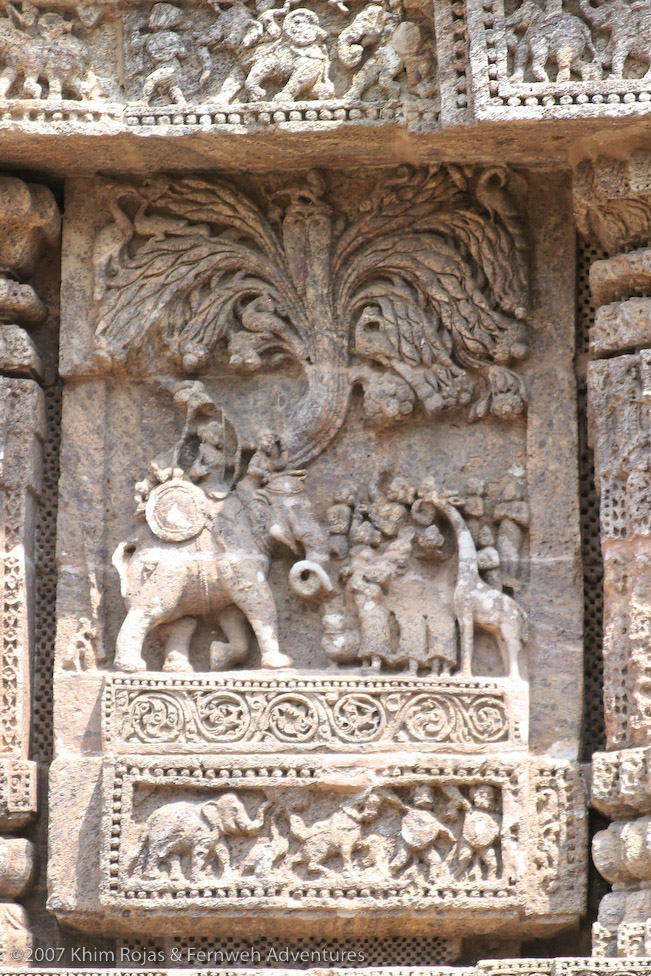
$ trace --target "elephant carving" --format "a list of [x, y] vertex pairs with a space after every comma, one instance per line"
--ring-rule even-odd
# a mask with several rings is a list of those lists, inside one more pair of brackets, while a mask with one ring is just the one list
[[594, 8], [589, 0], [579, 0], [579, 5], [583, 15], [593, 27], [611, 32], [609, 42], [601, 54], [601, 61], [603, 65], [611, 64], [612, 78], [623, 79], [628, 59], [646, 65], [647, 70], [641, 81], [647, 84], [651, 79], [651, 3], [647, 0], [639, 0], [631, 5], [623, 0], [597, 0], [598, 6]]
[[57, 13], [51, 12], [38, 15], [33, 13], [28, 19], [11, 4], [7, 4], [6, 11], [11, 16], [0, 18], [0, 59], [4, 64], [4, 69], [0, 75], [0, 97], [6, 97], [14, 88], [18, 80], [22, 77], [22, 89], [28, 98], [42, 98], [42, 79], [48, 84], [48, 98], [53, 99], [68, 97], [79, 99], [101, 97], [101, 91], [98, 80], [90, 68], [86, 45], [71, 33], [71, 23]]
[[148, 528], [117, 547], [112, 560], [121, 580], [121, 592], [129, 611], [116, 639], [115, 669], [131, 672], [147, 669], [141, 653], [146, 636], [159, 626], [165, 639], [165, 671], [192, 671], [188, 648], [199, 618], [203, 616], [218, 620], [227, 640], [212, 642], [211, 668], [226, 667], [245, 656], [248, 646], [247, 619], [258, 641], [263, 668], [291, 667], [291, 660], [279, 651], [277, 616], [273, 594], [267, 581], [272, 545], [275, 540], [307, 558], [297, 560], [289, 575], [289, 584], [300, 597], [310, 599], [332, 591], [330, 579], [322, 564], [327, 558], [326, 538], [303, 491], [304, 472], [285, 472], [268, 477], [264, 488], [254, 481], [250, 471], [234, 490], [208, 493], [180, 476], [158, 486], [165, 494], [152, 496], [158, 505], [148, 509]]
[[[588, 26], [574, 15], [563, 10], [562, 0], [546, 0], [542, 9], [532, 0], [527, 0], [506, 20], [508, 48], [514, 52], [513, 81], [522, 82], [528, 64], [535, 81], [548, 82], [547, 64], [551, 60], [557, 64], [556, 82], [569, 82], [573, 71], [583, 80], [595, 80], [601, 77], [601, 68]], [[526, 27], [523, 37], [519, 38], [510, 29]], [[590, 54], [591, 60], [584, 59], [586, 52]]]
[[213, 875], [211, 867], [221, 871], [220, 877], [231, 872], [230, 852], [226, 841], [228, 837], [257, 835], [263, 828], [265, 815], [271, 801], [264, 799], [254, 819], [250, 818], [240, 798], [235, 793], [225, 793], [198, 806], [190, 801], [168, 802], [151, 813], [146, 822], [140, 839], [139, 848], [131, 867], [132, 871], [143, 878], [153, 880], [165, 878], [173, 882], [191, 881], [196, 882]]

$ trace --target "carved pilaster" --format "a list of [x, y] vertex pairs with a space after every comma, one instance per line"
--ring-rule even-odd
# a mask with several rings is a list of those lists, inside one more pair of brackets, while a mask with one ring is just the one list
[[607, 752], [594, 755], [593, 801], [596, 808], [615, 820], [607, 829], [597, 834], [593, 843], [593, 858], [602, 875], [613, 884], [613, 891], [603, 899], [593, 934], [593, 954], [601, 956], [647, 956], [651, 951], [651, 860], [646, 852], [651, 826], [647, 813], [651, 806], [651, 789], [646, 771], [651, 757], [651, 696], [649, 692], [651, 614], [651, 300], [647, 297], [651, 280], [651, 156], [635, 152], [627, 161], [603, 157], [581, 163], [575, 171], [575, 207], [579, 229], [609, 252], [607, 258], [595, 261], [590, 270], [591, 294], [597, 308], [589, 346], [595, 360], [588, 366], [589, 426], [595, 454], [595, 471], [600, 499], [601, 539], [604, 563], [604, 692]]
[[0, 372], [39, 377], [41, 370], [40, 359], [32, 340], [22, 327], [42, 324], [47, 318], [46, 308], [32, 286], [23, 282], [23, 276], [32, 274], [43, 247], [57, 240], [60, 226], [59, 214], [50, 191], [44, 187], [27, 183], [12, 177], [0, 175]]
[[[41, 376], [41, 364], [34, 343], [21, 326], [41, 325], [47, 318], [46, 307], [32, 286], [21, 279], [33, 275], [44, 246], [53, 242], [59, 230], [59, 215], [49, 189], [0, 175], [0, 371], [11, 375], [0, 377], [0, 807], [0, 830], [12, 832], [25, 828], [37, 813], [36, 763], [29, 760], [31, 680], [33, 661], [35, 601], [34, 557], [36, 511], [41, 483], [42, 447], [45, 431], [44, 392], [33, 378]], [[0, 958], [4, 966], [17, 966], [26, 959], [31, 940], [26, 912], [12, 901], [25, 895], [34, 880], [35, 858], [32, 842], [22, 837], [0, 837]]]

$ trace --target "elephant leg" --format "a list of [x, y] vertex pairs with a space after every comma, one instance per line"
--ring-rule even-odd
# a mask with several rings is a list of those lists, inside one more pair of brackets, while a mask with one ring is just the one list
[[371, 57], [357, 74], [345, 95], [346, 98], [351, 99], [361, 98], [366, 91], [377, 81], [380, 73], [380, 67], [377, 63], [377, 59]]
[[38, 82], [37, 71], [29, 71], [31, 72], [26, 72], [23, 84], [23, 88], [28, 95], [36, 99], [40, 99], [42, 94], [42, 87]]
[[613, 78], [619, 79], [623, 78], [624, 67], [629, 54], [629, 48], [627, 42], [616, 42], [612, 58], [612, 74]]
[[268, 76], [268, 66], [266, 62], [259, 62], [253, 65], [245, 81], [245, 89], [251, 101], [262, 100], [266, 100], [266, 93], [262, 85]]
[[151, 612], [147, 613], [141, 609], [136, 608], [129, 610], [117, 637], [114, 664], [115, 669], [126, 672], [146, 671], [146, 664], [142, 656], [142, 649], [144, 641], [147, 635], [159, 621], [152, 619]]
[[13, 66], [9, 66], [4, 69], [0, 75], [0, 98], [4, 98], [11, 89], [15, 82], [18, 76], [18, 72]]
[[460, 616], [458, 620], [460, 635], [460, 645], [459, 674], [464, 677], [471, 677], [472, 673], [472, 660], [474, 645], [474, 621], [471, 613], [466, 612], [463, 616]]
[[164, 626], [165, 646], [165, 658], [162, 671], [177, 673], [190, 673], [194, 671], [189, 659], [190, 642], [198, 623], [197, 617], [185, 617]]
[[394, 75], [390, 67], [387, 67], [381, 71], [378, 77], [378, 85], [383, 92], [388, 98], [393, 99], [399, 98], [401, 91], [399, 83], [394, 80]]
[[519, 679], [519, 657], [522, 645], [519, 635], [519, 628], [515, 625], [508, 621], [504, 621], [501, 626], [499, 634], [496, 637], [502, 656], [506, 676], [515, 679]]
[[230, 856], [230, 852], [226, 844], [222, 841], [213, 846], [215, 860], [221, 865], [222, 876], [230, 874], [231, 870]]
[[340, 850], [343, 867], [344, 872], [352, 872], [353, 870], [352, 856], [356, 843], [357, 839], [355, 838], [344, 837], [341, 842], [341, 846]]
[[546, 42], [543, 38], [532, 42], [530, 46], [531, 50], [532, 62], [531, 68], [534, 78], [538, 81], [550, 81], [546, 69], [546, 65], [549, 54], [549, 50]]
[[225, 608], [219, 616], [219, 623], [228, 641], [213, 641], [210, 646], [210, 667], [212, 671], [224, 670], [236, 663], [241, 662], [246, 656], [248, 649], [248, 635], [246, 625], [246, 618], [241, 610], [232, 605]]
[[49, 89], [47, 98], [60, 100], [62, 97], [63, 88], [62, 79], [59, 77], [48, 77], [48, 83]]
[[557, 53], [557, 73], [556, 82], [570, 82], [572, 65], [575, 58], [575, 51], [565, 48]]
[[193, 848], [191, 852], [190, 863], [190, 877], [192, 881], [199, 881], [205, 876], [206, 868], [211, 852], [212, 846], [209, 840], [199, 841]]
[[263, 582], [246, 590], [244, 594], [240, 593], [234, 602], [243, 612], [252, 626], [260, 648], [262, 667], [274, 669], [292, 667], [292, 659], [280, 652], [278, 641], [277, 613], [274, 600], [267, 583]]

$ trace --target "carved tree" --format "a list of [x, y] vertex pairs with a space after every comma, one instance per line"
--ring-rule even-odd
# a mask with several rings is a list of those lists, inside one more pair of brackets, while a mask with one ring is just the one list
[[293, 360], [304, 370], [308, 390], [290, 419], [286, 440], [291, 465], [306, 464], [323, 450], [344, 423], [352, 386], [362, 384], [368, 417], [385, 422], [411, 414], [417, 399], [428, 414], [471, 403], [468, 419], [514, 415], [524, 410], [524, 384], [508, 365], [526, 354], [526, 299], [525, 246], [516, 208], [506, 189], [506, 173], [500, 169], [476, 170], [443, 165], [427, 169], [401, 168], [379, 179], [350, 220], [326, 200], [326, 183], [320, 172], [310, 172], [302, 185], [291, 185], [268, 196], [265, 207], [227, 180], [154, 179], [141, 186], [113, 185], [113, 222], [98, 235], [95, 246], [96, 297], [99, 301], [96, 362], [104, 369], [159, 371], [163, 367], [195, 373], [206, 369], [216, 345], [226, 342], [230, 367], [247, 373]]

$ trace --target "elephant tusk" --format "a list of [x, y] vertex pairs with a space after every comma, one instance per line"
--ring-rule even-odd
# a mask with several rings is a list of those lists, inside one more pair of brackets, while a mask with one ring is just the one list
[[322, 594], [331, 594], [334, 590], [332, 583], [328, 574], [319, 564], [310, 560], [300, 560], [293, 565], [289, 573], [289, 583], [295, 593], [305, 599], [313, 598]]

